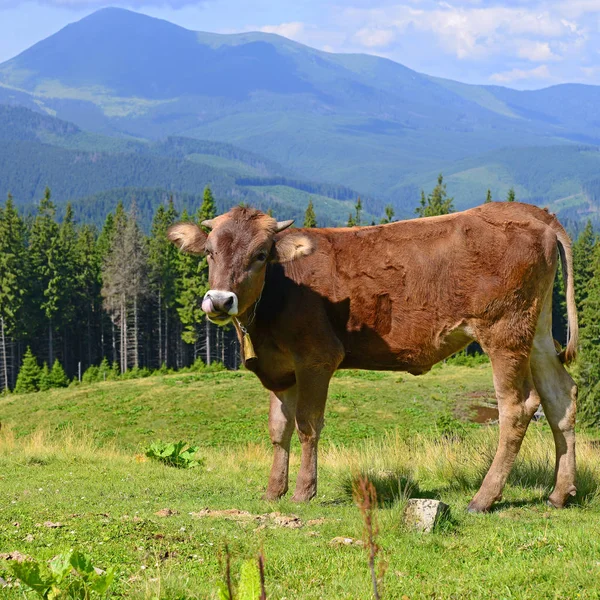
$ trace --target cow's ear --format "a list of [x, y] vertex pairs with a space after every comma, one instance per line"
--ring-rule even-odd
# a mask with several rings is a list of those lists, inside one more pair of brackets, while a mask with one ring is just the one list
[[208, 235], [203, 231], [194, 223], [182, 222], [174, 225], [169, 228], [167, 234], [168, 239], [176, 245], [181, 250], [188, 253], [197, 254], [205, 254], [205, 246]]
[[275, 242], [272, 255], [272, 261], [281, 263], [285, 262], [289, 262], [301, 257], [309, 255], [314, 251], [315, 244], [309, 237], [304, 234], [296, 234], [290, 233]]

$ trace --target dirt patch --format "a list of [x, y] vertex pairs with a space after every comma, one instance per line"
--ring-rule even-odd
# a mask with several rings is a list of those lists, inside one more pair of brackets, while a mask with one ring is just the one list
[[[294, 515], [285, 515], [278, 512], [256, 515], [249, 512], [236, 509], [216, 510], [211, 510], [207, 508], [197, 512], [191, 512], [190, 515], [196, 518], [222, 518], [244, 522], [254, 522], [264, 528], [268, 525], [294, 529], [303, 527], [304, 524], [298, 516]], [[314, 525], [319, 524], [314, 521], [310, 524]], [[323, 519], [318, 521], [324, 522]]]
[[20, 563], [26, 561], [33, 560], [28, 556], [24, 555], [17, 551], [9, 553], [0, 553], [0, 560], [6, 560], [11, 561], [13, 560]]
[[329, 543], [333, 546], [365, 546], [363, 541], [348, 537], [337, 537], [332, 539]]
[[179, 511], [168, 508], [163, 508], [154, 514], [160, 517], [168, 517], [179, 514], [178, 513], [178, 512]]
[[469, 419], [472, 422], [480, 424], [487, 424], [497, 422], [499, 419], [499, 412], [496, 406], [473, 404], [470, 407], [471, 415]]

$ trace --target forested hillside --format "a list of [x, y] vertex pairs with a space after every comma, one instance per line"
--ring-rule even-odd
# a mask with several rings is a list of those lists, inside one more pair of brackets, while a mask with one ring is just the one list
[[[207, 183], [213, 189], [219, 210], [223, 211], [240, 202], [248, 203], [266, 211], [271, 208], [280, 218], [301, 218], [311, 195], [322, 225], [338, 225], [344, 223], [359, 193], [343, 186], [316, 182], [299, 179], [275, 162], [230, 144], [176, 137], [151, 142], [90, 134], [67, 122], [20, 107], [0, 105], [0, 190], [12, 193], [15, 203], [22, 209], [31, 212], [47, 186], [52, 189], [61, 216], [67, 201], [72, 201], [75, 219], [101, 226], [107, 214], [122, 200], [128, 207], [134, 197], [138, 205], [140, 221], [144, 229], [148, 230], [155, 210], [166, 197], [172, 196], [178, 210], [197, 211], [198, 199]], [[384, 205], [382, 201], [363, 195], [366, 214], [372, 220], [383, 214]]]
[[[268, 176], [281, 176], [342, 185], [393, 204], [397, 212], [411, 213], [418, 201], [419, 188], [430, 185], [440, 171], [447, 174], [452, 193], [468, 206], [482, 202], [489, 187], [495, 199], [505, 197], [509, 187], [518, 188], [519, 197], [526, 201], [568, 203], [579, 212], [593, 214], [597, 207], [589, 205], [584, 191], [587, 181], [595, 177], [591, 164], [568, 181], [554, 181], [544, 190], [544, 177], [569, 160], [570, 145], [600, 146], [600, 87], [580, 85], [563, 85], [527, 93], [495, 86], [478, 86], [430, 77], [378, 56], [325, 53], [272, 34], [254, 33], [224, 35], [191, 31], [164, 21], [121, 9], [103, 9], [63, 29], [0, 66], [0, 102], [21, 105], [76, 123], [82, 131], [70, 133], [59, 145], [78, 150], [138, 152], [142, 140], [160, 140], [173, 135], [228, 143], [281, 165], [277, 170], [267, 165]], [[517, 160], [499, 170], [495, 151], [518, 154], [528, 164], [550, 146], [554, 148], [541, 169], [528, 179], [524, 168]], [[36, 140], [49, 141], [53, 134], [43, 133]], [[174, 181], [160, 187], [176, 190]], [[235, 162], [218, 166], [239, 167]], [[217, 166], [213, 159], [203, 164]]]

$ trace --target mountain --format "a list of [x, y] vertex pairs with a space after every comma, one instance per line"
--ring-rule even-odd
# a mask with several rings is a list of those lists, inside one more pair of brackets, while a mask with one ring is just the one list
[[[461, 196], [456, 205], [471, 205], [483, 200], [489, 186], [498, 198], [512, 185], [517, 185], [520, 199], [557, 204], [573, 197], [582, 210], [590, 210], [586, 187], [595, 177], [593, 161], [585, 161], [586, 168], [564, 182], [555, 180], [546, 190], [541, 179], [583, 147], [600, 146], [600, 87], [567, 84], [527, 93], [494, 86], [475, 86], [423, 75], [387, 59], [372, 56], [322, 52], [273, 34], [251, 33], [224, 35], [191, 31], [164, 21], [121, 9], [103, 9], [68, 26], [0, 66], [0, 103], [21, 105], [76, 124], [83, 132], [72, 134], [70, 143], [90, 144], [92, 135], [105, 151], [137, 152], [133, 146], [174, 136], [231, 144], [279, 165], [286, 177], [340, 184], [409, 212], [418, 201], [420, 187], [431, 186], [440, 170], [450, 176], [449, 183]], [[535, 182], [525, 176], [522, 165], [537, 161], [536, 154], [552, 161], [537, 168]], [[516, 147], [522, 163], [511, 161], [498, 170], [503, 152], [510, 156]]]
[[[210, 184], [220, 210], [226, 210], [238, 203], [245, 202], [266, 210], [270, 208], [281, 218], [294, 218], [301, 221], [309, 199], [313, 201], [320, 223], [324, 225], [337, 225], [345, 223], [359, 193], [343, 186], [300, 180], [278, 164], [253, 153], [225, 143], [175, 137], [150, 142], [107, 137], [89, 133], [70, 123], [20, 107], [0, 105], [0, 191], [11, 191], [17, 204], [26, 209], [42, 197], [45, 187], [50, 187], [56, 202], [63, 207], [67, 201], [73, 201], [76, 217], [99, 224], [121, 199], [127, 204], [135, 197], [143, 224], [148, 225], [158, 204], [172, 195], [178, 209], [194, 213], [201, 202], [204, 187]], [[365, 219], [373, 220], [383, 212], [383, 205], [374, 198], [365, 197]]]

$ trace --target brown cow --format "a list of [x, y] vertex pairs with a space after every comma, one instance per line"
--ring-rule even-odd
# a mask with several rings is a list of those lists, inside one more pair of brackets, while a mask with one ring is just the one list
[[[201, 306], [215, 324], [233, 321], [244, 346], [244, 362], [270, 391], [269, 428], [275, 455], [265, 498], [277, 499], [287, 492], [290, 442], [295, 423], [302, 446], [301, 464], [293, 501], [308, 501], [317, 491], [317, 446], [323, 423], [329, 381], [339, 368], [395, 370], [419, 374], [476, 340], [491, 358], [500, 415], [500, 442], [495, 457], [480, 489], [469, 505], [470, 511], [487, 511], [500, 497], [530, 420], [541, 402], [554, 435], [556, 447], [556, 481], [549, 502], [560, 508], [575, 491], [575, 444], [574, 429], [577, 387], [563, 366], [575, 357], [578, 331], [574, 294], [571, 244], [557, 218], [534, 206], [517, 203], [491, 203], [460, 213], [362, 228], [289, 229], [290, 221], [280, 223], [257, 210], [238, 207], [202, 225], [213, 231], [209, 235], [190, 222], [172, 226], [168, 237], [184, 251], [208, 255], [210, 289]], [[565, 275], [570, 340], [562, 355], [557, 355], [551, 331], [553, 284], [560, 254]]]

